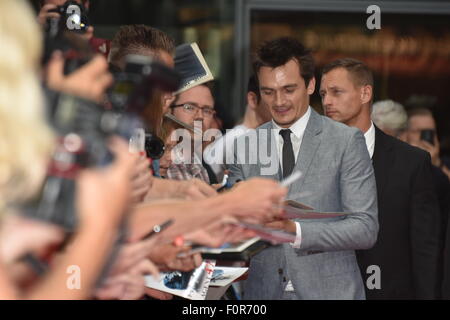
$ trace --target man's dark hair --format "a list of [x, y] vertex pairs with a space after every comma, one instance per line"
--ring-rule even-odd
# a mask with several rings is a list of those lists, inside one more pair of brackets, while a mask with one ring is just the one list
[[332, 62], [323, 67], [322, 74], [323, 75], [333, 70], [338, 68], [342, 68], [348, 71], [353, 82], [357, 86], [364, 86], [369, 85], [373, 87], [374, 83], [372, 71], [368, 67], [367, 65], [360, 61], [355, 59], [349, 58], [342, 58], [344, 59], [339, 59]]
[[434, 119], [432, 111], [426, 108], [418, 107], [417, 107], [407, 111], [408, 119], [414, 116], [428, 116]]
[[174, 40], [169, 35], [158, 29], [144, 25], [126, 25], [120, 27], [119, 31], [115, 34], [111, 44], [110, 62], [119, 67], [125, 56], [129, 54], [140, 54], [144, 50], [150, 50], [157, 58], [160, 51], [164, 51], [172, 55], [175, 49]]
[[257, 49], [253, 64], [253, 68], [256, 75], [262, 67], [266, 67], [275, 68], [283, 65], [293, 59], [299, 64], [300, 74], [304, 80], [306, 87], [314, 76], [314, 60], [311, 51], [303, 46], [299, 41], [294, 38], [288, 37], [283, 37], [265, 42]]
[[248, 82], [247, 89], [247, 93], [252, 92], [256, 95], [257, 101], [259, 103], [261, 99], [261, 95], [260, 94], [258, 78], [253, 74], [249, 79]]
[[[214, 80], [213, 80], [197, 85], [199, 86], [203, 86], [209, 89], [210, 92], [212, 97], [214, 98], [214, 93], [213, 95], [215, 83]], [[180, 96], [184, 91], [183, 91], [175, 95], [175, 99], [172, 101], [171, 106], [172, 107], [177, 104]], [[185, 91], [187, 91], [198, 86], [195, 86]]]

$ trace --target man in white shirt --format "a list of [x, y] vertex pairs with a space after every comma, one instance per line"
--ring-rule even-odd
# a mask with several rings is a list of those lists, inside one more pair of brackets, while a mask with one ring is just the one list
[[334, 61], [323, 68], [320, 93], [325, 114], [332, 119], [358, 129], [364, 133], [367, 148], [373, 163], [376, 178], [380, 228], [377, 244], [371, 249], [357, 251], [357, 256], [362, 275], [366, 282], [366, 299], [434, 299], [438, 296], [440, 242], [439, 235], [439, 227], [440, 219], [437, 199], [432, 185], [430, 156], [425, 152], [384, 133], [374, 125], [371, 119], [371, 110], [373, 95], [373, 76], [366, 64], [354, 59], [347, 58]]
[[314, 62], [311, 52], [294, 38], [279, 38], [265, 43], [257, 50], [253, 66], [259, 81], [261, 97], [271, 113], [272, 120], [258, 127], [254, 132], [238, 137], [235, 150], [234, 164], [229, 165], [230, 182], [247, 179], [256, 176], [264, 176], [280, 181], [295, 172], [301, 172], [301, 178], [290, 185], [287, 199], [299, 201], [320, 211], [343, 211], [351, 213], [340, 219], [266, 221], [267, 225], [296, 234], [296, 241], [265, 249], [251, 259], [248, 278], [245, 285], [244, 299], [365, 299], [364, 287], [355, 256], [355, 249], [369, 249], [375, 242], [378, 231], [376, 191], [373, 169], [364, 142], [363, 134], [359, 130], [345, 126], [320, 115], [309, 106], [309, 96], [315, 91]]

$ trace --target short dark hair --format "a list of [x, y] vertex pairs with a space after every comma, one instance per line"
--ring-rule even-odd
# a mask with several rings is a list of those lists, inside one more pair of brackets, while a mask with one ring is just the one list
[[170, 54], [173, 54], [175, 49], [174, 40], [169, 35], [158, 29], [144, 25], [126, 25], [120, 27], [118, 31], [115, 35], [111, 43], [110, 62], [115, 65], [120, 66], [121, 62], [126, 55], [131, 54], [139, 54], [141, 50], [146, 49], [150, 50], [158, 57], [158, 51], [164, 51]]
[[418, 107], [417, 107], [407, 111], [408, 119], [414, 116], [428, 116], [434, 119], [432, 111], [426, 108]]
[[261, 99], [261, 96], [259, 88], [259, 82], [257, 76], [253, 74], [253, 75], [249, 77], [247, 88], [247, 93], [253, 92], [256, 96], [258, 104], [259, 103]]
[[257, 50], [253, 62], [253, 68], [256, 75], [262, 67], [268, 67], [275, 68], [283, 65], [287, 63], [292, 59], [296, 60], [299, 65], [300, 74], [304, 80], [306, 87], [314, 76], [314, 70], [315, 68], [314, 59], [310, 50], [304, 47], [297, 39], [289, 37], [283, 37], [275, 39], [263, 43]]
[[[214, 92], [214, 87], [215, 83], [214, 80], [213, 80], [202, 83], [198, 85], [199, 86], [203, 86], [209, 89], [210, 93], [214, 100], [213, 90]], [[173, 106], [177, 104], [180, 96], [184, 91], [182, 92], [179, 92], [179, 93], [175, 95], [175, 99], [172, 101], [171, 106]], [[193, 86], [193, 87], [185, 91], [187, 91], [197, 86]]]
[[347, 70], [351, 77], [354, 84], [358, 86], [362, 86], [369, 85], [373, 87], [374, 83], [372, 71], [368, 67], [367, 65], [360, 61], [352, 58], [342, 58], [344, 59], [339, 59], [332, 62], [324, 66], [322, 70], [322, 75], [323, 75], [335, 69], [340, 68]]

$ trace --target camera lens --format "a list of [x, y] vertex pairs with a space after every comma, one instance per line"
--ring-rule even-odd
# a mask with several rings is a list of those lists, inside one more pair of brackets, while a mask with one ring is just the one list
[[151, 134], [146, 134], [145, 141], [145, 149], [147, 157], [148, 157], [154, 160], [160, 159], [164, 153], [165, 146], [163, 141], [159, 138], [158, 137]]

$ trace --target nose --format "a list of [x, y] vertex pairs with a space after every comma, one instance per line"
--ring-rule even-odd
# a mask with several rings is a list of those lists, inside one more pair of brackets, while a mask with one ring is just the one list
[[331, 106], [332, 102], [332, 101], [329, 95], [325, 94], [323, 94], [322, 97], [322, 104], [324, 107]]
[[203, 121], [204, 117], [203, 114], [203, 110], [200, 108], [196, 108], [196, 111], [194, 119], [196, 121]]
[[279, 91], [277, 93], [276, 91], [275, 98], [275, 105], [277, 106], [281, 106], [285, 104], [285, 97], [283, 93]]

